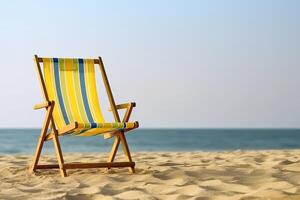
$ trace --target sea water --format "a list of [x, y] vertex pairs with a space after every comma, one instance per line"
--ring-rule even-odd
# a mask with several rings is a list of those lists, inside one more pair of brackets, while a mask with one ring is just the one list
[[[275, 149], [291, 149], [300, 148], [300, 129], [137, 129], [126, 134], [130, 149], [134, 152], [147, 151], [213, 151], [236, 150], [252, 150]], [[28, 154], [32, 154], [35, 150], [40, 130], [38, 129], [0, 129], [0, 154], [15, 153]], [[60, 137], [61, 145], [64, 152], [100, 152], [109, 151], [114, 139], [105, 140], [101, 135], [89, 137], [69, 136]], [[53, 152], [53, 142], [49, 141], [45, 143], [43, 152]]]

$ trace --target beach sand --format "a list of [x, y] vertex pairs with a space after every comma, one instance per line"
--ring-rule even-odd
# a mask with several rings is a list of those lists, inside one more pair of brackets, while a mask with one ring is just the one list
[[[38, 171], [35, 175], [29, 174], [27, 169], [33, 155], [0, 155], [0, 199], [72, 199], [76, 200], [83, 199], [180, 199], [218, 199], [222, 200], [249, 199], [300, 199], [300, 150], [271, 150], [269, 151], [242, 151], [220, 152], [152, 152], [134, 153], [133, 157], [136, 162], [136, 174], [130, 174], [127, 169], [115, 169], [108, 171], [104, 169], [92, 169], [68, 170], [68, 178], [62, 178], [57, 170], [50, 170]], [[107, 154], [102, 153], [82, 154], [65, 154], [65, 162], [79, 161], [86, 162], [98, 162], [106, 160]], [[41, 162], [55, 162], [55, 156], [43, 156]]]

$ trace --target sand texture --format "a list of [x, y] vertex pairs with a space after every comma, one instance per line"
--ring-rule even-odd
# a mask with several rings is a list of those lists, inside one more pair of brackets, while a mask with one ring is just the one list
[[[300, 150], [274, 150], [270, 151], [244, 151], [222, 152], [169, 152], [153, 153], [148, 152], [132, 154], [137, 164], [135, 174], [130, 174], [127, 169], [114, 169], [109, 171], [102, 169], [67, 170], [69, 177], [62, 178], [57, 170], [50, 170], [38, 171], [35, 175], [29, 174], [27, 168], [32, 159], [32, 155], [0, 155], [0, 199], [37, 199], [41, 200], [60, 199], [132, 199], [190, 199], [199, 200], [214, 199], [227, 200], [245, 199], [249, 200], [256, 199], [300, 199]], [[102, 153], [96, 154], [81, 154], [65, 154], [65, 162], [77, 161], [88, 162], [98, 162], [106, 160], [107, 154]], [[41, 161], [45, 163], [57, 161], [54, 156], [43, 156]]]

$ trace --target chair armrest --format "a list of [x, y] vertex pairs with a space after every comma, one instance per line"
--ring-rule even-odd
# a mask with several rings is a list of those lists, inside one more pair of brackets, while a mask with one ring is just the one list
[[[122, 109], [127, 109], [131, 106], [132, 107], [136, 107], [136, 103], [134, 102], [130, 102], [128, 103], [120, 104], [116, 105], [116, 108], [117, 110]], [[109, 110], [110, 111], [112, 111], [110, 107]]]
[[50, 106], [51, 104], [51, 102], [49, 101], [48, 101], [34, 105], [33, 109], [35, 110], [43, 108], [46, 108]]

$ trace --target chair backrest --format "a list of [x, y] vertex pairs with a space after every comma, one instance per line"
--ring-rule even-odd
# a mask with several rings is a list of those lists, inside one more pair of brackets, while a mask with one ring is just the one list
[[61, 128], [74, 122], [85, 123], [99, 123], [104, 122], [104, 120], [99, 103], [98, 95], [96, 87], [95, 68], [94, 59], [81, 59], [59, 58], [42, 58], [44, 72], [43, 74], [47, 93], [50, 101], [55, 100], [55, 106], [53, 112], [53, 117], [57, 128]]

